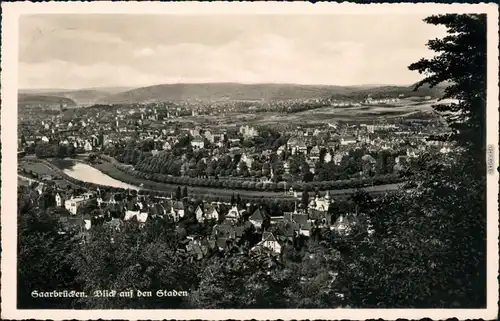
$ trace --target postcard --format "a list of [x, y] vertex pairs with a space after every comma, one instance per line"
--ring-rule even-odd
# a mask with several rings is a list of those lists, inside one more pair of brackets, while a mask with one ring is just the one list
[[2, 319], [210, 319], [388, 319], [494, 319], [498, 314], [498, 123], [498, 6], [494, 4], [352, 4], [293, 2], [96, 2], [2, 3], [1, 133]]

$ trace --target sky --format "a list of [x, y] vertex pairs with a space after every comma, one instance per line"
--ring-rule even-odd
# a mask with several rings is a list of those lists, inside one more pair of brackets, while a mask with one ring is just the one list
[[235, 82], [246, 83], [287, 83], [333, 85], [359, 85], [376, 84], [409, 85], [421, 79], [422, 75], [408, 70], [407, 66], [423, 57], [432, 57], [433, 53], [425, 47], [428, 40], [443, 37], [445, 29], [424, 23], [421, 15], [227, 15], [132, 15], [62, 14], [58, 15], [24, 15], [19, 19], [19, 87], [24, 89], [53, 88], [73, 89], [103, 87], [135, 87], [169, 83]]

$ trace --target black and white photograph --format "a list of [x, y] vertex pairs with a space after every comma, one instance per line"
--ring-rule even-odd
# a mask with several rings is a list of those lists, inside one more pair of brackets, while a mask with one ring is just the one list
[[[157, 318], [148, 311], [169, 311], [161, 317], [217, 319], [217, 311], [226, 319], [319, 317], [341, 319], [437, 317], [440, 310], [446, 318], [496, 318], [498, 311], [498, 9], [497, 5], [388, 5], [384, 6], [324, 4], [264, 4], [225, 3], [203, 4], [104, 3], [101, 11], [98, 3], [27, 3], [23, 6], [3, 5], [2, 34], [2, 210], [2, 307], [2, 317], [57, 318], [63, 310], [68, 318]], [[4, 26], [13, 20], [17, 24], [11, 29]]]

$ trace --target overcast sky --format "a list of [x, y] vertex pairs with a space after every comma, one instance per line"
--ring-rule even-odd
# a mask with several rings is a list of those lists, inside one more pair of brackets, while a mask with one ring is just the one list
[[20, 17], [19, 64], [19, 88], [85, 88], [107, 86], [143, 86], [166, 83], [192, 82], [290, 83], [340, 85], [389, 84], [406, 85], [420, 80], [422, 76], [407, 69], [408, 65], [422, 57], [433, 56], [425, 46], [428, 40], [444, 36], [444, 29], [423, 23], [424, 16], [410, 15], [323, 15], [284, 15], [204, 16], [146, 15], [47, 15], [25, 16]]

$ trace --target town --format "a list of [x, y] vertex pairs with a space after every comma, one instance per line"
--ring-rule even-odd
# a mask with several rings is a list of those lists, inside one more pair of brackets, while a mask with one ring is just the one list
[[[3, 233], [2, 244], [16, 247], [17, 263], [2, 275], [17, 282], [16, 311], [69, 310], [77, 317], [79, 310], [123, 310], [130, 316], [143, 310], [140, 319], [153, 317], [155, 308], [179, 317], [183, 309], [209, 320], [211, 311], [220, 309], [230, 320], [240, 308], [248, 318], [299, 317], [296, 311], [307, 309], [307, 316], [328, 319], [335, 308], [348, 318], [354, 309], [369, 309], [375, 319], [387, 317], [377, 311], [480, 311], [492, 302], [488, 286], [496, 281], [487, 270], [492, 240], [487, 218], [491, 218], [490, 195], [496, 142], [490, 134], [496, 127], [486, 104], [486, 66], [495, 61], [486, 59], [487, 18], [485, 14], [445, 14], [451, 8], [408, 15], [396, 10], [393, 17], [386, 14], [326, 14], [321, 7], [308, 6], [319, 13], [313, 17], [305, 12], [290, 14], [160, 14], [24, 14], [15, 16], [19, 23], [19, 74], [5, 76], [18, 81], [17, 106], [2, 106], [3, 180], [3, 226], [17, 235]], [[17, 126], [7, 126], [11, 111], [17, 111]], [[9, 180], [16, 169], [17, 189]], [[17, 139], [17, 155], [9, 151]], [[12, 198], [11, 192], [17, 191], [17, 205]]]
[[[197, 102], [100, 105], [78, 108], [68, 108], [61, 103], [48, 106], [22, 106], [19, 116], [19, 176], [21, 180], [28, 180], [44, 207], [53, 206], [65, 211], [61, 218], [71, 226], [80, 228], [83, 232], [99, 225], [109, 226], [118, 231], [124, 221], [134, 220], [141, 224], [153, 219], [161, 218], [177, 226], [208, 224], [213, 231], [205, 240], [194, 234], [185, 233], [185, 248], [200, 260], [211, 249], [228, 250], [231, 244], [246, 242], [255, 250], [265, 248], [278, 257], [282, 246], [296, 236], [308, 237], [325, 229], [348, 235], [355, 227], [371, 233], [370, 220], [364, 213], [356, 213], [353, 206], [345, 205], [347, 194], [339, 194], [339, 189], [362, 193], [364, 187], [380, 193], [396, 188], [403, 181], [412, 159], [425, 152], [448, 153], [451, 147], [448, 143], [431, 139], [447, 132], [440, 118], [424, 117], [397, 117], [387, 120], [333, 121], [300, 125], [287, 124], [283, 126], [253, 125], [242, 121], [222, 124], [211, 121], [209, 116], [234, 119], [245, 112], [258, 115], [260, 107], [250, 108], [247, 102]], [[109, 185], [89, 179], [81, 189], [82, 182], [61, 167], [62, 159], [100, 170], [99, 175], [107, 175], [128, 185]], [[329, 104], [334, 107], [382, 106], [401, 102], [401, 97], [375, 100], [369, 97], [359, 102], [315, 99], [315, 103]], [[277, 101], [278, 106], [296, 106], [300, 102]], [[212, 192], [200, 194], [200, 188]], [[301, 103], [307, 107], [309, 99]]]

